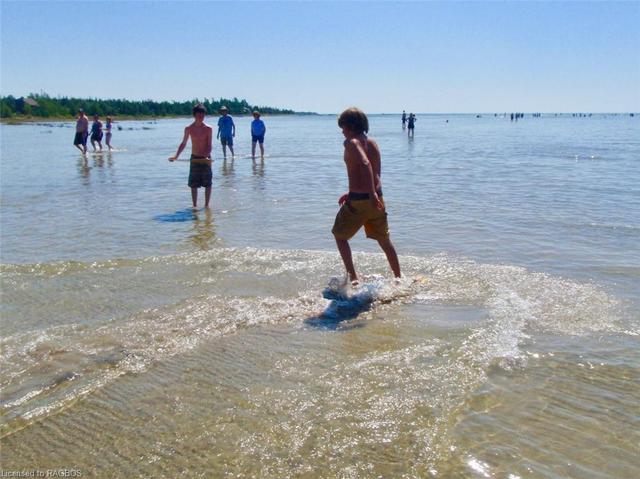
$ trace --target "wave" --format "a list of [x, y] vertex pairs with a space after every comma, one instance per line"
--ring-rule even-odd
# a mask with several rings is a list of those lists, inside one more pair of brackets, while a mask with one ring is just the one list
[[[387, 265], [383, 255], [358, 253], [353, 255], [360, 270], [369, 273], [360, 287], [351, 291], [341, 279], [329, 277], [342, 269], [338, 254], [318, 251], [228, 248], [210, 251], [139, 259], [124, 259], [90, 263], [68, 262], [28, 265], [1, 265], [3, 282], [18, 292], [5, 295], [3, 308], [17, 314], [26, 309], [31, 316], [43, 316], [33, 329], [18, 329], [1, 339], [2, 375], [0, 379], [0, 436], [11, 434], [34, 421], [60, 411], [123, 375], [143, 373], [153, 364], [194, 349], [204, 341], [252, 328], [285, 324], [297, 327], [336, 330], [357, 326], [353, 319], [363, 320], [409, 305], [471, 306], [485, 312], [482, 322], [470, 324], [461, 350], [464, 362], [482, 370], [495, 361], [513, 361], [521, 357], [520, 345], [534, 332], [580, 335], [604, 332], [637, 335], [640, 327], [622, 321], [617, 301], [595, 284], [583, 284], [514, 266], [482, 264], [444, 254], [427, 257], [401, 257], [405, 278], [399, 281], [382, 277]], [[91, 317], [78, 319], [71, 311], [76, 310]], [[36, 284], [39, 296], [25, 294]], [[5, 323], [12, 323], [11, 315], [5, 315]], [[97, 321], [93, 316], [107, 310]], [[76, 292], [77, 286], [83, 288], [83, 295]], [[157, 298], [148, 299], [157, 290]], [[58, 310], [54, 302], [62, 301]]]

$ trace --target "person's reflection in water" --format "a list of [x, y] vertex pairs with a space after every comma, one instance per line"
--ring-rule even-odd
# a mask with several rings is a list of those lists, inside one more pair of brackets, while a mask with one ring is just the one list
[[[78, 171], [79, 174], [81, 178], [85, 180], [89, 180], [91, 167], [89, 166], [88, 162], [87, 157], [83, 155], [79, 158], [77, 163]], [[85, 185], [88, 181], [84, 181]]]
[[223, 176], [229, 176], [234, 174], [234, 159], [228, 160], [225, 158], [222, 163], [222, 172]]
[[213, 214], [210, 208], [206, 208], [193, 212], [195, 218], [193, 224], [193, 233], [189, 238], [192, 243], [199, 249], [205, 251], [211, 248], [215, 240], [215, 229], [213, 219]]
[[264, 177], [265, 171], [265, 164], [264, 160], [260, 160], [258, 163], [254, 158], [252, 166], [253, 174], [254, 176], [263, 177]]
[[96, 167], [100, 168], [104, 167], [104, 159], [102, 155], [96, 155], [94, 159], [94, 167]]
[[412, 159], [413, 159], [414, 151], [415, 147], [414, 138], [413, 136], [409, 136], [408, 139], [408, 150], [409, 158]]

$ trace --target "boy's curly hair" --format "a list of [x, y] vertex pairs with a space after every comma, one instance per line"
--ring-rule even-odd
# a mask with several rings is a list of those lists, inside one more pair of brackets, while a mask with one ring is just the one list
[[345, 128], [356, 133], [368, 133], [369, 127], [368, 119], [365, 113], [361, 110], [355, 107], [351, 107], [342, 112], [338, 119], [338, 124], [341, 128]]

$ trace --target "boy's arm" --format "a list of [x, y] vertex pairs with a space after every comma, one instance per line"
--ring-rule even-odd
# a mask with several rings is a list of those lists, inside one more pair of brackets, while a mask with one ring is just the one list
[[174, 156], [169, 158], [169, 161], [173, 161], [177, 160], [179, 156], [184, 149], [186, 145], [189, 135], [189, 127], [186, 127], [184, 132], [184, 136], [182, 141], [178, 148], [177, 152]]
[[212, 144], [212, 132], [213, 130], [210, 126], [207, 130], [206, 147], [205, 151], [205, 155], [207, 158], [211, 158]]
[[232, 124], [232, 136], [235, 137], [235, 124], [233, 120], [233, 118], [231, 122]]
[[217, 134], [216, 138], [219, 139], [221, 128], [221, 119], [219, 119], [218, 122]]

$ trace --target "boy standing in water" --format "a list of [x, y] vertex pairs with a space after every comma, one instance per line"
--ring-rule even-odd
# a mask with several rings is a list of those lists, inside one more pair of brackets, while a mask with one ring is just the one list
[[401, 276], [400, 267], [396, 251], [390, 240], [385, 206], [382, 199], [381, 178], [381, 155], [377, 144], [374, 140], [367, 137], [369, 126], [365, 113], [356, 108], [349, 108], [340, 115], [338, 123], [345, 137], [344, 146], [344, 160], [347, 168], [349, 192], [340, 197], [338, 202], [341, 207], [336, 217], [332, 231], [345, 267], [353, 284], [358, 284], [358, 278], [353, 264], [351, 250], [348, 241], [363, 225], [367, 237], [378, 241], [396, 278]]
[[198, 187], [205, 187], [205, 208], [209, 208], [209, 202], [211, 193], [212, 179], [211, 161], [212, 139], [212, 127], [203, 122], [207, 111], [203, 105], [199, 104], [193, 107], [193, 114], [195, 121], [185, 128], [183, 140], [179, 146], [176, 155], [168, 159], [172, 162], [177, 160], [179, 156], [185, 147], [188, 139], [191, 139], [192, 152], [190, 162], [190, 168], [188, 185], [191, 189], [193, 208], [197, 208]]
[[220, 139], [222, 146], [224, 159], [226, 159], [226, 148], [228, 145], [232, 156], [234, 156], [233, 143], [233, 139], [235, 136], [235, 125], [232, 118], [228, 113], [228, 110], [226, 106], [222, 106], [220, 110], [222, 115], [218, 121], [218, 132], [216, 137]]
[[264, 159], [264, 136], [266, 131], [266, 127], [264, 123], [260, 118], [260, 114], [258, 111], [254, 111], [253, 114], [254, 119], [251, 124], [252, 146], [252, 159], [255, 159], [255, 155], [256, 143], [259, 143], [261, 154], [261, 159]]

